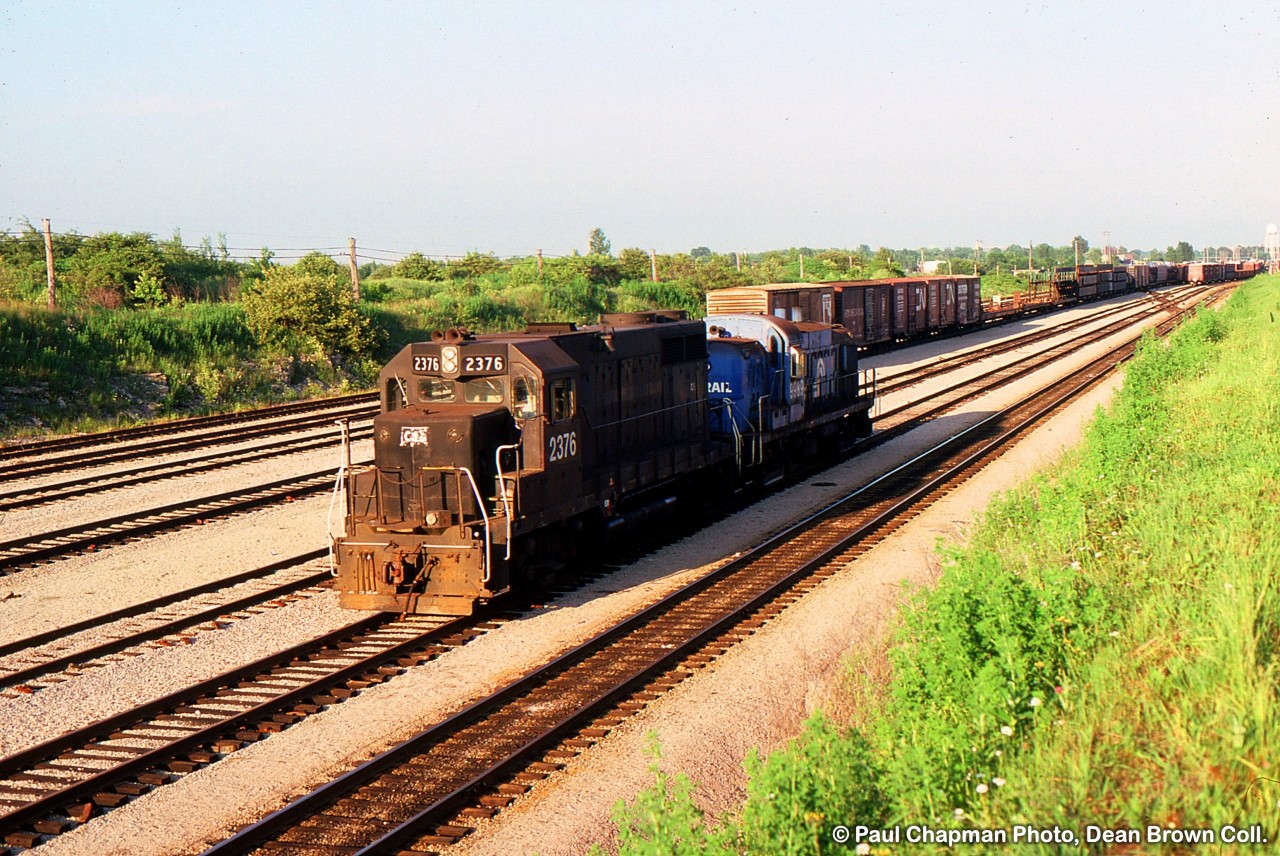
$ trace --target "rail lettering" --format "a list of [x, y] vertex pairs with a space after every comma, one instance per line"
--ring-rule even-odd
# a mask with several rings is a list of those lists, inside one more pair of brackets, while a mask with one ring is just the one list
[[732, 395], [733, 391], [731, 384], [728, 382], [708, 382], [708, 394], [719, 394]]
[[440, 359], [438, 355], [414, 355], [413, 358], [412, 370], [416, 373], [440, 373]]
[[565, 460], [577, 454], [576, 431], [550, 437], [548, 443], [549, 450], [548, 463]]

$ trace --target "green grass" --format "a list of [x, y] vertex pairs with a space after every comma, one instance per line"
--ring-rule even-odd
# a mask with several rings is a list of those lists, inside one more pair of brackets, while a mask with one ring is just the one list
[[178, 416], [300, 397], [368, 382], [369, 365], [342, 372], [323, 360], [283, 357], [261, 350], [248, 332], [239, 303], [192, 303], [153, 309], [50, 311], [13, 305], [0, 307], [0, 433], [10, 436], [47, 431], [93, 430], [155, 418]]
[[[1145, 340], [1110, 410], [1099, 413], [1084, 442], [1058, 464], [992, 504], [967, 547], [947, 551], [946, 571], [936, 587], [910, 595], [889, 647], [890, 677], [876, 681], [874, 669], [850, 669], [851, 722], [816, 717], [786, 750], [750, 762], [746, 805], [713, 839], [689, 799], [689, 786], [648, 794], [618, 813], [625, 853], [750, 852], [819, 853], [852, 850], [832, 843], [833, 825], [923, 823], [960, 829], [1006, 828], [1023, 823], [1083, 830], [1086, 824], [1143, 829], [1148, 824], [1210, 827], [1259, 823], [1280, 839], [1280, 793], [1276, 702], [1280, 632], [1280, 324], [1280, 276], [1244, 283], [1222, 312], [1202, 312], [1167, 341]], [[965, 845], [966, 853], [1023, 848], [992, 845]]]

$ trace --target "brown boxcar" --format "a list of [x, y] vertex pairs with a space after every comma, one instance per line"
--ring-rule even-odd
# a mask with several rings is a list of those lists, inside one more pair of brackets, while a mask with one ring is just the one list
[[927, 283], [927, 330], [936, 331], [942, 329], [941, 311], [940, 280], [930, 279]]
[[892, 341], [892, 286], [882, 284], [880, 285], [869, 285], [861, 289], [867, 309], [867, 340], [875, 344]]
[[955, 278], [957, 310], [956, 315], [956, 324], [961, 327], [982, 322], [982, 306], [980, 280], [978, 276], [961, 276]]
[[940, 316], [939, 325], [940, 329], [948, 330], [956, 326], [956, 279], [947, 278], [939, 281], [940, 303]]
[[829, 283], [777, 283], [754, 286], [735, 287], [709, 291], [706, 297], [708, 314], [727, 314], [746, 313], [771, 315], [795, 322], [838, 323], [834, 302], [834, 291]]
[[1135, 288], [1139, 290], [1144, 290], [1150, 287], [1153, 280], [1153, 267], [1144, 263], [1138, 263], [1130, 266], [1129, 272], [1133, 279]]

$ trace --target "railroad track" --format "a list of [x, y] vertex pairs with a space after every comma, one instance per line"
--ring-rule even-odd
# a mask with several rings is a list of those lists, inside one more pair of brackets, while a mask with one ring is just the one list
[[0, 460], [47, 454], [51, 452], [120, 443], [135, 443], [141, 438], [181, 433], [228, 425], [238, 425], [270, 419], [358, 405], [377, 404], [378, 393], [358, 393], [343, 396], [294, 402], [235, 412], [162, 422], [86, 434], [29, 441], [16, 441], [0, 446]]
[[946, 355], [926, 364], [878, 377], [877, 390], [881, 394], [910, 386], [942, 373], [1064, 334], [1113, 316], [1122, 316], [1155, 304], [1163, 308], [1196, 292], [1197, 286], [1175, 288], [1161, 294], [1147, 293], [1144, 299], [1115, 306], [1066, 323], [1017, 335], [1009, 339]]
[[[30, 848], [227, 755], [468, 642], [529, 610], [542, 609], [531, 596], [499, 608], [485, 608], [468, 617], [397, 616], [381, 613], [140, 706], [0, 759], [0, 841], [9, 847]], [[576, 584], [601, 576], [595, 570], [581, 571]]]
[[12, 540], [0, 542], [0, 573], [85, 552], [95, 552], [104, 547], [186, 527], [201, 525], [210, 520], [234, 515], [279, 502], [285, 502], [331, 489], [334, 483], [334, 470], [323, 470], [249, 488], [177, 503]]
[[[704, 577], [493, 694], [283, 808], [210, 849], [207, 853], [420, 853], [448, 845], [467, 833], [475, 818], [492, 816], [670, 687], [675, 686], [797, 599], [1000, 455], [1027, 432], [1090, 389], [1132, 354], [1137, 345], [1130, 340], [1018, 405], [992, 415]], [[1158, 332], [1168, 332], [1186, 313], [1157, 325]]]
[[[336, 447], [335, 439], [329, 436], [286, 439], [241, 450], [218, 452], [172, 462], [149, 464], [112, 472], [75, 478], [70, 480], [0, 493], [0, 511], [37, 506], [53, 502], [135, 485], [195, 474], [265, 459], [303, 452]], [[350, 436], [352, 442], [372, 436], [372, 426], [351, 429]]]
[[[1146, 306], [1142, 312], [1119, 320], [1027, 355], [1014, 362], [969, 375], [921, 400], [907, 402], [876, 415], [877, 431], [873, 438], [883, 441], [913, 428], [921, 422], [985, 393], [996, 387], [1010, 383], [1052, 363], [1082, 347], [1102, 341], [1138, 323], [1161, 313], [1180, 312], [1177, 308], [1164, 305]], [[944, 374], [950, 372], [948, 367], [929, 374]], [[1211, 294], [1198, 295], [1202, 301], [1209, 299]]]
[[32, 848], [45, 836], [60, 834], [125, 801], [176, 779], [394, 675], [480, 635], [497, 623], [477, 624], [471, 619], [444, 620], [423, 616], [395, 617], [380, 613], [323, 636], [15, 754], [0, 760], [0, 835], [7, 846]]
[[[108, 662], [108, 658], [148, 645], [184, 644], [193, 640], [200, 630], [220, 628], [227, 622], [265, 609], [284, 606], [305, 595], [309, 588], [318, 593], [331, 578], [327, 562], [320, 566], [328, 551], [321, 549], [165, 596], [51, 630], [44, 633], [0, 645], [0, 697], [33, 693], [50, 684], [63, 682]], [[100, 641], [76, 641], [81, 634], [93, 636]]]
[[328, 410], [322, 415], [305, 415], [254, 427], [231, 426], [176, 440], [164, 439], [133, 443], [126, 447], [113, 447], [93, 453], [77, 452], [47, 455], [32, 459], [23, 459], [0, 464], [0, 476], [8, 480], [25, 479], [138, 459], [150, 455], [168, 455], [195, 450], [202, 451], [214, 446], [236, 444], [251, 440], [323, 428], [331, 428], [336, 419], [366, 419], [376, 414], [376, 408], [357, 406]]

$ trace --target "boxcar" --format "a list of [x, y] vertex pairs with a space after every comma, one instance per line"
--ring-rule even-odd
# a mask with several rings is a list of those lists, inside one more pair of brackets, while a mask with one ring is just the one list
[[724, 314], [743, 313], [769, 315], [795, 322], [838, 323], [835, 307], [834, 291], [830, 284], [816, 283], [776, 283], [754, 286], [734, 287], [709, 291], [706, 296], [708, 314]]

